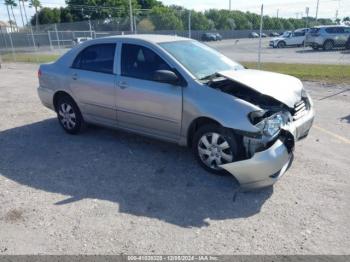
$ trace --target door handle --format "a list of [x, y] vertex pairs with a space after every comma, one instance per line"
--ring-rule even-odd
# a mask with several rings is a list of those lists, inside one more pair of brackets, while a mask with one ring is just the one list
[[79, 74], [76, 73], [72, 74], [72, 78], [73, 80], [77, 80], [78, 79], [78, 75]]
[[124, 89], [128, 87], [128, 84], [125, 82], [123, 81], [119, 83], [119, 87], [122, 89]]

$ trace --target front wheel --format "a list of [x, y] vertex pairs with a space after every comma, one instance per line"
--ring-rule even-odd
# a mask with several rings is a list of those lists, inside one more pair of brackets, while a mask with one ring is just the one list
[[202, 127], [195, 133], [192, 145], [194, 154], [196, 158], [199, 163], [203, 168], [211, 173], [219, 175], [225, 174], [225, 171], [219, 166], [221, 165], [233, 162], [237, 160], [237, 145], [235, 137], [232, 131], [216, 125], [206, 125]]
[[282, 41], [278, 43], [277, 46], [279, 48], [284, 48], [286, 45], [287, 44], [283, 41]]
[[72, 134], [76, 134], [80, 132], [84, 123], [84, 121], [80, 111], [73, 99], [67, 96], [62, 96], [64, 97], [59, 98], [56, 108], [57, 112], [57, 116], [60, 124], [67, 133]]

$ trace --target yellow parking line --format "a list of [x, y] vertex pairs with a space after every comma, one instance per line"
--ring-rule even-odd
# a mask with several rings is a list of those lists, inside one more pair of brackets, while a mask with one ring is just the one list
[[348, 144], [350, 144], [350, 140], [346, 138], [336, 134], [323, 128], [318, 126], [314, 124], [313, 127], [325, 133], [326, 133], [331, 136], [339, 140]]

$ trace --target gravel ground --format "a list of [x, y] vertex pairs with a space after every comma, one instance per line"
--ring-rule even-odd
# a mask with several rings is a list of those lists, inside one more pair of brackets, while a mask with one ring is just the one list
[[53, 113], [41, 105], [36, 94], [36, 66], [21, 64], [14, 65], [6, 64], [0, 74], [0, 254], [330, 254], [349, 254], [350, 240], [350, 161], [350, 87], [345, 85], [329, 85], [307, 81], [305, 85], [313, 97], [317, 113], [315, 125], [308, 138], [297, 144], [295, 160], [291, 168], [281, 180], [273, 187], [258, 191], [238, 194], [234, 202], [233, 196], [238, 187], [232, 177], [216, 177], [205, 172], [197, 165], [188, 149], [123, 132], [93, 127], [77, 137], [65, 134], [58, 124]]

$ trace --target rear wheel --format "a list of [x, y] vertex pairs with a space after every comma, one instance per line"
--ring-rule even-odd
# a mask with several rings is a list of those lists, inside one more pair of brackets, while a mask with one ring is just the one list
[[333, 41], [331, 40], [326, 40], [323, 46], [323, 50], [328, 51], [333, 49], [334, 45]]
[[70, 134], [76, 134], [80, 132], [84, 123], [84, 121], [80, 111], [73, 99], [68, 96], [62, 96], [62, 97], [58, 99], [58, 101], [56, 105], [57, 116], [60, 124], [65, 131]]
[[277, 46], [279, 48], [284, 48], [286, 45], [287, 44], [283, 41], [282, 41], [278, 43]]
[[229, 163], [236, 161], [238, 156], [237, 151], [237, 145], [235, 137], [232, 131], [216, 125], [204, 125], [195, 133], [192, 145], [192, 148], [196, 158], [200, 165], [206, 170], [214, 174], [221, 175], [227, 173], [219, 166], [221, 165]]

